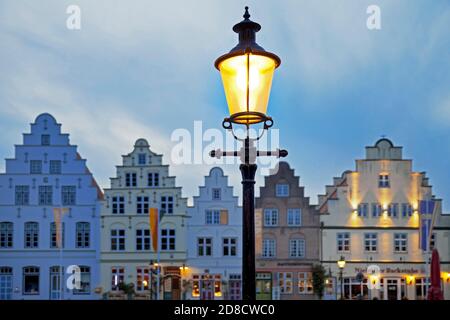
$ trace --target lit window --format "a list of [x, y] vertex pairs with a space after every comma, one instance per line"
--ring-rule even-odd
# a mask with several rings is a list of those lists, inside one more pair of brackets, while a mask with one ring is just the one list
[[137, 267], [136, 271], [137, 273], [136, 290], [140, 292], [144, 291], [145, 290], [149, 290], [149, 268], [145, 267]]
[[313, 294], [312, 276], [312, 272], [299, 272], [298, 275], [298, 290], [299, 294]]
[[292, 272], [278, 272], [278, 277], [280, 292], [282, 294], [292, 294], [293, 289], [292, 284], [293, 283], [292, 278]]
[[276, 187], [276, 196], [279, 197], [288, 197], [289, 195], [289, 185], [287, 184], [277, 184]]

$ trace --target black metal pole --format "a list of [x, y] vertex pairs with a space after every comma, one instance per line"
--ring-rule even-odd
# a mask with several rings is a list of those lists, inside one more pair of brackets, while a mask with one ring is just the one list
[[340, 300], [343, 300], [344, 299], [343, 284], [343, 270], [341, 267], [340, 272], [340, 279], [341, 289]]
[[258, 165], [249, 163], [249, 137], [245, 141], [245, 162], [239, 166], [242, 175], [243, 195], [243, 214], [242, 219], [243, 225], [242, 240], [243, 238], [242, 249], [242, 276], [243, 296], [243, 300], [250, 301], [256, 301], [256, 279], [255, 256], [255, 226], [254, 203], [254, 195], [255, 175]]

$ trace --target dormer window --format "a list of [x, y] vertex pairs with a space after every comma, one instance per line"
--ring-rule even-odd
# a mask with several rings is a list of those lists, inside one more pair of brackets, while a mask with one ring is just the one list
[[381, 188], [390, 188], [389, 174], [380, 174], [379, 176], [379, 180], [378, 187]]

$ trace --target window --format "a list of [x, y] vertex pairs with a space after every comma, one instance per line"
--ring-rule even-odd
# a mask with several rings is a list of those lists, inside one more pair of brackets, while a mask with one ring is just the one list
[[427, 298], [427, 288], [429, 288], [431, 284], [430, 282], [430, 278], [426, 278], [420, 277], [422, 278], [417, 278], [415, 279], [416, 295], [416, 300], [426, 300]]
[[280, 291], [281, 294], [292, 294], [292, 272], [278, 272], [278, 279]]
[[150, 230], [148, 229], [136, 229], [136, 249], [137, 251], [150, 250], [150, 245], [151, 241]]
[[263, 239], [263, 244], [262, 257], [267, 258], [271, 258], [276, 256], [276, 240], [274, 239]]
[[372, 217], [380, 217], [382, 213], [382, 206], [380, 204], [376, 203], [372, 203]]
[[149, 210], [149, 197], [147, 196], [137, 196], [136, 200], [136, 208], [137, 214], [148, 214]]
[[124, 198], [123, 196], [113, 196], [112, 199], [112, 214], [124, 214], [125, 203]]
[[89, 248], [90, 246], [90, 223], [88, 222], [77, 222], [76, 225], [76, 247], [79, 248]]
[[142, 153], [140, 154], [138, 154], [138, 164], [141, 165], [145, 165], [146, 163], [146, 154]]
[[221, 189], [219, 188], [213, 188], [212, 191], [212, 200], [221, 200]]
[[1, 223], [0, 224], [0, 248], [12, 248], [13, 246], [13, 223], [11, 222], [3, 222]]
[[367, 217], [368, 215], [368, 204], [366, 203], [360, 203], [357, 208], [357, 213], [359, 217]]
[[197, 248], [198, 256], [212, 256], [212, 238], [198, 238], [197, 241]]
[[39, 186], [39, 205], [52, 205], [52, 186]]
[[208, 225], [216, 224], [220, 224], [220, 210], [206, 210], [205, 215], [205, 223]]
[[395, 234], [394, 235], [394, 252], [398, 252], [396, 253], [403, 252], [407, 252], [407, 234], [405, 233], [397, 233]]
[[389, 176], [388, 174], [380, 174], [379, 176], [379, 180], [378, 187], [381, 188], [388, 188], [390, 187]]
[[[63, 224], [62, 222], [61, 230], [59, 230], [57, 230], [57, 224], [53, 221], [50, 225], [50, 248], [64, 248], [65, 226], [64, 222]], [[57, 234], [58, 231], [59, 231], [60, 235], [59, 237]]]
[[292, 208], [287, 210], [287, 224], [290, 226], [301, 226], [301, 209], [299, 208]]
[[312, 274], [311, 272], [299, 272], [298, 275], [298, 290], [299, 294], [313, 294]]
[[277, 184], [276, 187], [276, 196], [279, 197], [288, 197], [289, 195], [289, 185], [287, 184]]
[[137, 291], [141, 292], [145, 290], [149, 290], [149, 268], [147, 267], [137, 267], [136, 271], [137, 275], [136, 280], [137, 278], [136, 285], [136, 291]]
[[120, 284], [124, 282], [124, 268], [122, 267], [113, 267], [111, 270], [111, 290], [114, 291], [119, 291], [119, 284]]
[[413, 209], [411, 205], [407, 203], [403, 203], [402, 206], [402, 217], [411, 217], [413, 213]]
[[49, 173], [52, 174], [61, 174], [61, 161], [59, 160], [50, 160], [49, 163]]
[[151, 187], [155, 187], [159, 186], [159, 173], [148, 173], [148, 186]]
[[111, 232], [111, 250], [114, 251], [124, 251], [125, 249], [125, 230], [123, 229], [112, 229]]
[[398, 205], [397, 203], [393, 203], [388, 206], [388, 216], [391, 217], [395, 217], [395, 219], [398, 215]]
[[223, 256], [236, 256], [237, 254], [237, 238], [232, 238], [226, 237], [228, 238], [223, 238]]
[[289, 240], [289, 256], [292, 258], [303, 258], [305, 255], [305, 240], [303, 239], [293, 239]]
[[125, 176], [125, 185], [128, 187], [136, 187], [137, 185], [137, 174], [135, 173], [126, 173]]
[[170, 250], [175, 250], [175, 229], [162, 229], [161, 232], [161, 250], [169, 251]]
[[436, 234], [434, 233], [432, 235], [431, 233], [429, 248], [431, 252], [435, 247], [436, 249]]
[[350, 233], [346, 233], [337, 233], [337, 251], [340, 252], [346, 252], [350, 251]]
[[278, 224], [278, 210], [276, 209], [265, 209], [264, 212], [264, 226], [277, 226]]
[[76, 204], [76, 186], [62, 186], [61, 190], [62, 196], [62, 204], [65, 206], [72, 206]]
[[377, 234], [375, 233], [365, 233], [364, 236], [364, 250], [367, 252], [376, 252], [377, 250]]
[[232, 300], [241, 300], [241, 276], [238, 274], [230, 274], [229, 277], [229, 299]]
[[29, 186], [23, 185], [18, 185], [16, 186], [15, 187], [15, 204], [18, 205], [29, 205]]
[[90, 294], [90, 286], [91, 280], [90, 267], [88, 266], [80, 266], [80, 287], [79, 289], [75, 289], [73, 290], [73, 294], [77, 295], [86, 294]]
[[49, 146], [50, 144], [50, 135], [46, 134], [42, 134], [41, 137], [41, 145], [45, 146]]
[[173, 197], [171, 196], [161, 196], [161, 213], [163, 214], [167, 213], [168, 214], [172, 214], [173, 212]]
[[40, 160], [30, 160], [30, 173], [33, 174], [41, 174], [42, 172], [42, 161]]
[[10, 267], [0, 267], [0, 300], [12, 300], [13, 286], [13, 269]]
[[25, 248], [37, 248], [39, 243], [39, 226], [37, 222], [26, 222], [24, 227], [25, 233], [25, 240], [24, 238], [25, 244]]
[[39, 267], [29, 266], [23, 268], [23, 295], [38, 295], [39, 293], [39, 280], [40, 274]]

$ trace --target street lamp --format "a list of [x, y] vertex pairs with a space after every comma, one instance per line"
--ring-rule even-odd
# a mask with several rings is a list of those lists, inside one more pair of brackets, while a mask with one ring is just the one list
[[[220, 71], [230, 115], [229, 117], [224, 119], [222, 123], [223, 128], [231, 131], [235, 139], [242, 142], [242, 146], [239, 151], [223, 151], [219, 149], [211, 151], [210, 155], [219, 159], [225, 156], [231, 156], [240, 157], [241, 162], [240, 169], [242, 175], [243, 193], [243, 226], [242, 263], [243, 267], [242, 272], [243, 300], [256, 300], [255, 244], [254, 207], [254, 193], [255, 175], [257, 167], [256, 162], [257, 156], [270, 156], [283, 157], [287, 156], [287, 151], [278, 149], [274, 151], [257, 151], [254, 143], [261, 138], [262, 134], [256, 138], [250, 138], [249, 133], [250, 125], [264, 122], [264, 130], [268, 130], [273, 124], [272, 118], [266, 115], [267, 108], [274, 71], [282, 63], [278, 56], [265, 50], [256, 43], [256, 33], [262, 28], [259, 24], [250, 20], [250, 15], [246, 6], [245, 8], [244, 20], [235, 25], [232, 30], [239, 34], [239, 42], [231, 51], [219, 57], [215, 62], [215, 67]], [[234, 135], [232, 124], [245, 125], [246, 129], [246, 138], [240, 138]]]
[[343, 271], [345, 267], [346, 263], [345, 258], [344, 256], [341, 256], [339, 260], [337, 262], [338, 267], [340, 271], [339, 275], [340, 275], [341, 293], [341, 299], [342, 301], [344, 297], [343, 286]]

